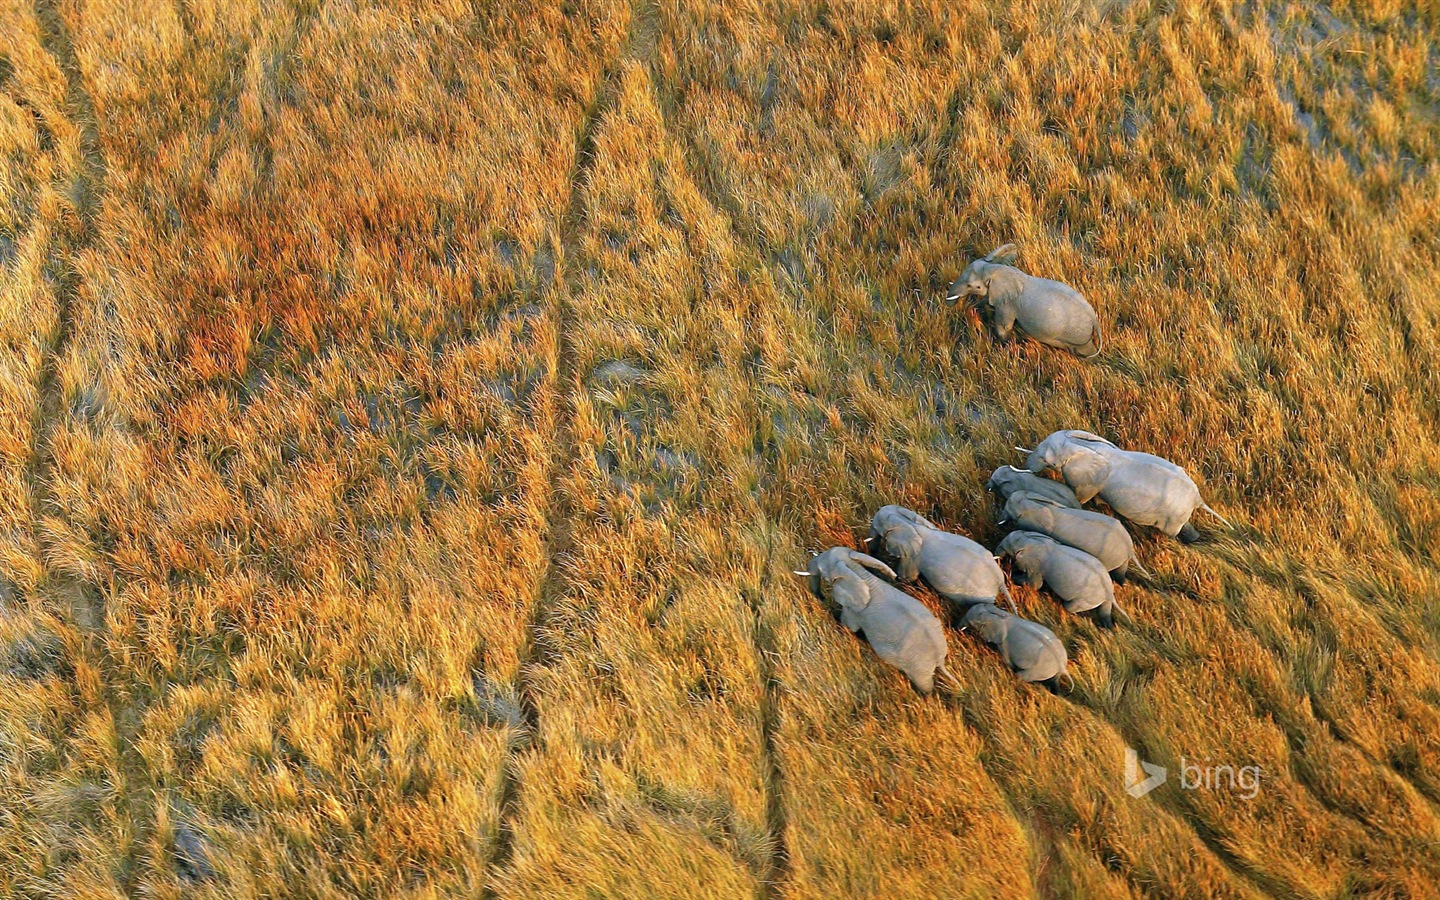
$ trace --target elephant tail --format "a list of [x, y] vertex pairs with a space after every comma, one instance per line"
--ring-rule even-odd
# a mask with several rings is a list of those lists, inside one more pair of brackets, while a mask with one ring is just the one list
[[1228, 528], [1234, 528], [1233, 524], [1223, 516], [1216, 511], [1207, 504], [1202, 502], [1200, 508], [1206, 511], [1224, 524]]
[[958, 692], [961, 687], [960, 683], [947, 666], [942, 663], [936, 671], [940, 678], [939, 680], [948, 692], [953, 694]]
[[1152, 573], [1143, 566], [1138, 559], [1133, 553], [1130, 558], [1130, 565], [1147, 578], [1151, 578], [1153, 577]]
[[1073, 693], [1074, 687], [1074, 680], [1068, 671], [1063, 671], [1057, 679], [1057, 685], [1059, 682], [1059, 678], [1063, 678], [1069, 680], [1069, 688], [1067, 689], [1067, 693]]
[[1000, 592], [1004, 597], [1011, 611], [1017, 615], [1018, 615], [1018, 611], [1015, 606], [1013, 598], [1007, 585], [1002, 581], [1000, 588]]
[[1134, 621], [1128, 612], [1117, 601], [1113, 601], [1113, 607], [1114, 611], [1120, 614], [1125, 620], [1133, 625]]

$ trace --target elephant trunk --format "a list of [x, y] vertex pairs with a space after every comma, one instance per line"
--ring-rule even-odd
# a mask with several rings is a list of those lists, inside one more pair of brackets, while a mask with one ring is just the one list
[[1026, 469], [1033, 474], [1042, 475], [1050, 468], [1037, 451], [1030, 451], [1026, 461]]
[[[883, 562], [867, 554], [852, 550], [849, 555], [852, 560], [859, 563], [866, 569], [879, 571], [883, 572], [893, 579], [898, 577], [892, 568]], [[862, 570], [865, 574], [873, 576], [870, 572]]]
[[885, 582], [874, 573], [868, 570], [862, 570], [860, 573], [863, 581], [868, 589], [872, 589], [876, 586], [885, 584]]

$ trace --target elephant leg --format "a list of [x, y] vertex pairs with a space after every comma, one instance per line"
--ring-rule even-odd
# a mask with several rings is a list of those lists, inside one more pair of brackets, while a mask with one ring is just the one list
[[1109, 572], [1114, 582], [1119, 585], [1124, 585], [1127, 580], [1129, 563], [1128, 562]]
[[1016, 675], [1022, 681], [1028, 683], [1039, 683], [1044, 684], [1049, 678], [1040, 677], [1038, 672], [1034, 668], [1026, 670], [1017, 670]]
[[1083, 358], [1090, 358], [1099, 354], [1101, 349], [1099, 341], [1099, 332], [1098, 327], [1093, 331], [1089, 340], [1085, 343], [1081, 345], [1076, 345], [1071, 347], [1072, 352]]
[[1015, 329], [1016, 311], [1009, 303], [1005, 303], [995, 309], [993, 321], [997, 336], [1003, 341], [1009, 341], [1014, 335]]
[[1113, 600], [1107, 602], [1096, 608], [1096, 619], [1100, 627], [1108, 629], [1114, 626], [1113, 616], [1114, 606]]
[[908, 673], [911, 681], [914, 686], [921, 694], [928, 695], [932, 693], [934, 689], [934, 670], [922, 673]]
[[1199, 541], [1201, 536], [1198, 530], [1192, 524], [1188, 523], [1182, 526], [1177, 535], [1178, 539], [1185, 544], [1193, 544]]

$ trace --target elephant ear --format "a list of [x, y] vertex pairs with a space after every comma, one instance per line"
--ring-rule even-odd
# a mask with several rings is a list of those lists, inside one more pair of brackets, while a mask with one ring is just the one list
[[967, 629], [972, 631], [988, 644], [998, 644], [1004, 640], [1010, 618], [1000, 610], [978, 607], [965, 617], [965, 625]]
[[864, 579], [853, 572], [844, 572], [837, 577], [830, 583], [830, 597], [845, 610], [858, 611], [865, 609], [870, 603], [870, 590]]
[[1064, 506], [1052, 497], [1042, 494], [1025, 491], [1015, 493], [1019, 494], [1023, 493], [1026, 499], [1035, 504], [1053, 508], [1060, 508]]
[[1056, 505], [1048, 497], [1028, 491], [1021, 490], [1013, 492], [1007, 500], [1004, 509], [1006, 517], [1013, 520], [1018, 519], [1027, 512], [1037, 513]]
[[1065, 461], [1061, 468], [1065, 482], [1071, 487], [1080, 503], [1085, 503], [1099, 493], [1109, 477], [1111, 465], [1106, 456], [1087, 448], [1082, 448]]
[[885, 563], [869, 555], [852, 550], [849, 554], [850, 559], [868, 568], [882, 573], [893, 579], [897, 578], [896, 573]]
[[1112, 447], [1117, 446], [1112, 442], [1095, 434], [1086, 431], [1074, 430], [1068, 434], [1073, 439], [1101, 443]]
[[913, 527], [905, 525], [895, 525], [884, 532], [884, 543], [886, 555], [897, 562], [898, 580], [904, 582], [911, 582], [918, 578], [918, 546], [917, 533]]
[[978, 629], [981, 636], [986, 642], [997, 646], [1005, 642], [1009, 628], [1009, 620], [1001, 617], [987, 617]]
[[1009, 265], [1013, 263], [1018, 256], [1018, 249], [1014, 243], [1006, 243], [991, 251], [984, 259], [989, 262], [1004, 265]]
[[898, 518], [912, 526], [916, 526], [931, 529], [936, 529], [936, 526], [926, 518], [913, 510], [906, 509], [902, 509]]

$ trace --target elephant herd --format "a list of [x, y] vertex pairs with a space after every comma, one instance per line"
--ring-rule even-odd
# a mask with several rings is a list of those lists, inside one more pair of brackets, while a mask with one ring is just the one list
[[[1066, 429], [1047, 436], [1028, 456], [1024, 469], [1007, 465], [996, 468], [985, 486], [999, 501], [999, 523], [1011, 530], [992, 552], [971, 539], [943, 530], [916, 512], [891, 504], [878, 509], [873, 518], [865, 552], [836, 546], [813, 557], [803, 572], [813, 593], [838, 605], [843, 626], [863, 634], [881, 659], [902, 670], [921, 693], [933, 691], [937, 677], [957, 687], [945, 663], [949, 650], [940, 619], [898, 585], [924, 582], [954, 607], [963, 627], [997, 649], [1004, 663], [1022, 680], [1057, 689], [1069, 663], [1065, 647], [1052, 631], [1017, 614], [999, 561], [1010, 560], [1014, 581], [1050, 591], [1071, 614], [1093, 612], [1101, 627], [1111, 627], [1116, 613], [1127, 616], [1115, 600], [1114, 584], [1124, 584], [1132, 566], [1142, 573], [1129, 532], [1120, 519], [1082, 507], [1097, 496], [1118, 516], [1136, 525], [1151, 526], [1188, 544], [1200, 536], [1189, 520], [1199, 508], [1230, 524], [1203, 501], [1195, 483], [1181, 467], [1156, 455], [1126, 450], [1093, 433]], [[970, 265], [952, 287], [949, 298], [984, 297], [994, 310], [997, 330], [1006, 337], [1016, 324], [1034, 339], [1087, 357], [1099, 352], [1100, 334], [1093, 310], [1078, 292], [1057, 282], [1033, 278], [1006, 264], [1015, 254], [1008, 244]], [[1009, 612], [996, 604], [1003, 597]]]

